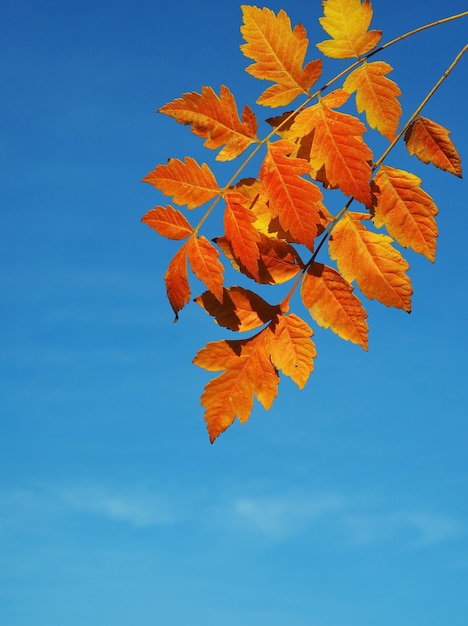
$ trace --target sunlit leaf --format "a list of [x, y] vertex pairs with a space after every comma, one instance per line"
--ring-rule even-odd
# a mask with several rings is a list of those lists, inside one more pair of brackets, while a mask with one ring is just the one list
[[438, 230], [435, 218], [438, 210], [431, 196], [421, 189], [421, 179], [414, 175], [402, 170], [383, 165], [374, 177], [376, 203], [374, 209], [374, 222], [377, 227], [384, 226], [390, 235], [401, 245], [406, 248], [411, 248], [415, 251], [426, 256], [432, 263], [435, 259], [436, 245]]
[[181, 240], [191, 235], [193, 230], [189, 222], [181, 212], [168, 205], [166, 208], [159, 206], [149, 211], [142, 217], [141, 221], [158, 232], [160, 235], [173, 240]]
[[244, 25], [240, 28], [246, 44], [241, 45], [242, 54], [256, 62], [245, 68], [248, 73], [257, 78], [271, 81], [275, 84], [265, 90], [257, 101], [258, 104], [274, 107], [287, 105], [301, 94], [307, 94], [310, 88], [320, 77], [322, 69], [322, 64], [321, 60], [310, 61], [304, 68], [303, 66], [308, 44], [305, 28], [300, 23], [292, 30], [290, 19], [284, 10], [280, 10], [277, 16], [271, 9], [242, 5]]
[[224, 146], [218, 154], [216, 158], [221, 161], [231, 160], [242, 154], [249, 145], [258, 141], [257, 136], [257, 124], [255, 116], [251, 109], [246, 105], [243, 110], [242, 122], [239, 118], [237, 107], [233, 94], [226, 86], [221, 85], [219, 98], [210, 87], [202, 86], [202, 93], [193, 92], [184, 94], [183, 96], [163, 106], [159, 111], [172, 117], [181, 124], [191, 125], [191, 131], [196, 135], [206, 140], [204, 144], [209, 149], [216, 149]]
[[354, 294], [352, 285], [341, 276], [336, 270], [321, 263], [312, 263], [304, 277], [301, 288], [301, 294], [304, 305], [308, 308], [311, 315], [316, 322], [325, 329], [330, 328], [342, 338], [353, 342], [367, 350], [368, 342], [368, 326], [366, 320], [367, 314], [359, 298]]
[[382, 31], [378, 30], [368, 31], [372, 18], [373, 13], [372, 6], [369, 0], [365, 0], [361, 5], [361, 0], [323, 0], [322, 4], [324, 8], [324, 17], [318, 19], [323, 28], [332, 39], [316, 44], [319, 50], [327, 56], [340, 59], [357, 58], [371, 51], [381, 39]]
[[406, 272], [410, 266], [400, 253], [393, 246], [391, 237], [368, 230], [362, 222], [370, 219], [368, 214], [347, 212], [337, 224], [329, 241], [329, 253], [331, 258], [337, 262], [338, 268], [343, 277], [350, 283], [355, 279], [360, 290], [369, 299], [375, 299], [387, 306], [392, 306], [410, 312], [412, 289], [410, 280]]
[[449, 137], [450, 131], [430, 119], [420, 116], [418, 116], [410, 126], [406, 132], [404, 138], [410, 155], [415, 155], [423, 162], [427, 164], [431, 163], [442, 170], [447, 171], [461, 178], [462, 174], [461, 159], [453, 143]]

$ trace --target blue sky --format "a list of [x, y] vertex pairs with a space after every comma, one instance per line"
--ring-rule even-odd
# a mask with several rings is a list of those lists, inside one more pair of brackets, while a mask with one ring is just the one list
[[[239, 52], [241, 12], [236, 2], [46, 1], [4, 0], [1, 8], [0, 259], [2, 303], [0, 338], [0, 623], [4, 626], [239, 626], [415, 626], [465, 626], [468, 618], [468, 491], [466, 381], [466, 183], [395, 151], [388, 164], [415, 172], [438, 204], [440, 236], [436, 264], [407, 252], [415, 294], [412, 315], [366, 302], [371, 330], [369, 353], [314, 326], [318, 353], [315, 371], [303, 392], [284, 379], [276, 402], [268, 413], [258, 406], [246, 426], [236, 424], [210, 446], [198, 397], [210, 377], [190, 362], [203, 343], [227, 336], [195, 305], [183, 311], [177, 325], [167, 301], [162, 276], [176, 248], [139, 222], [144, 212], [168, 200], [140, 179], [169, 157], [205, 159], [225, 181], [232, 171], [227, 164], [217, 164], [188, 130], [154, 110], [185, 92], [227, 83], [240, 103], [252, 103], [266, 86], [243, 72], [249, 61]], [[466, 18], [401, 42], [385, 55], [402, 90], [404, 115], [408, 116], [466, 42]], [[384, 29], [384, 41], [432, 20], [466, 10], [465, 1], [375, 1], [373, 27]], [[424, 112], [449, 129], [465, 162], [468, 142], [465, 93], [468, 67], [465, 58]], [[294, 23], [303, 22], [312, 44], [326, 38], [318, 23], [320, 2], [274, 1], [267, 6], [286, 9]], [[333, 76], [331, 61], [323, 78]], [[255, 108], [261, 120], [271, 115]]]

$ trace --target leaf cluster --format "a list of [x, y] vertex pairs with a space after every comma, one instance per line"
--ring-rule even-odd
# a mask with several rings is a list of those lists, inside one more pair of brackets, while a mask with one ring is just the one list
[[[401, 128], [400, 86], [388, 77], [393, 68], [385, 61], [371, 58], [390, 44], [378, 47], [383, 32], [370, 29], [373, 9], [369, 0], [324, 0], [320, 23], [329, 38], [315, 45], [322, 56], [306, 62], [310, 45], [303, 25], [293, 26], [286, 12], [244, 5], [241, 52], [252, 62], [245, 70], [256, 79], [272, 83], [258, 96], [257, 105], [282, 110], [268, 121], [272, 130], [260, 140], [254, 110], [246, 104], [241, 113], [231, 89], [222, 84], [218, 94], [210, 87], [185, 94], [160, 108], [160, 112], [187, 126], [222, 163], [243, 159], [226, 185], [220, 184], [209, 165], [187, 156], [183, 161], [175, 158], [155, 168], [143, 179], [172, 199], [172, 204], [151, 209], [141, 220], [164, 237], [181, 242], [164, 276], [168, 298], [176, 317], [191, 299], [189, 268], [207, 289], [194, 300], [221, 326], [234, 332], [255, 334], [208, 343], [194, 358], [195, 365], [218, 374], [206, 386], [201, 399], [211, 442], [238, 418], [243, 423], [250, 417], [255, 398], [268, 410], [277, 395], [280, 373], [291, 378], [302, 389], [313, 371], [316, 354], [311, 325], [289, 309], [295, 291], [315, 323], [368, 350], [368, 323], [362, 297], [410, 312], [412, 291], [407, 261], [399, 248], [410, 249], [434, 262], [437, 236], [436, 205], [416, 175], [383, 162], [396, 142], [403, 136], [409, 154], [461, 178], [461, 159], [445, 127], [421, 115], [422, 105]], [[267, 285], [292, 284], [286, 297], [272, 305], [253, 290], [238, 285], [226, 286], [224, 277], [226, 262], [253, 283]], [[351, 59], [351, 65], [320, 89], [312, 90], [322, 75], [324, 59]], [[210, 242], [200, 231], [215, 207], [222, 211], [224, 231]], [[363, 135], [372, 130], [388, 140], [387, 151], [377, 160]], [[344, 206], [335, 216], [328, 209], [324, 198], [330, 193], [344, 195]], [[256, 176], [241, 177], [248, 163], [262, 149], [261, 165]], [[356, 114], [342, 111], [354, 101]], [[343, 77], [341, 87], [333, 84]]]

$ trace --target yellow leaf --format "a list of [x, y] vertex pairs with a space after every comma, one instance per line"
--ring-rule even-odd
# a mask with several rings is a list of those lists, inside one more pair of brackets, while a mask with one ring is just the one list
[[432, 197], [420, 188], [421, 180], [416, 176], [405, 171], [382, 165], [374, 178], [375, 187], [374, 192], [376, 203], [374, 209], [374, 224], [378, 227], [385, 226], [389, 234], [401, 245], [406, 248], [411, 248], [415, 251], [425, 256], [434, 263], [438, 230], [435, 218], [438, 211]]
[[367, 63], [367, 60], [347, 77], [342, 88], [349, 93], [356, 93], [356, 105], [359, 113], [365, 111], [367, 121], [370, 127], [376, 129], [390, 141], [394, 139], [402, 111], [400, 104], [397, 99], [401, 92], [396, 83], [385, 77], [393, 69], [390, 65], [382, 61]]
[[328, 57], [343, 59], [360, 57], [373, 49], [381, 39], [382, 31], [378, 30], [368, 31], [372, 18], [373, 13], [372, 6], [369, 0], [365, 0], [361, 5], [361, 0], [324, 0], [322, 4], [324, 8], [324, 17], [319, 18], [322, 28], [333, 38], [317, 44], [318, 49]]
[[242, 35], [247, 43], [240, 46], [243, 54], [256, 62], [247, 67], [246, 71], [256, 78], [271, 81], [275, 84], [265, 90], [257, 101], [258, 104], [274, 107], [287, 105], [301, 94], [308, 94], [310, 88], [320, 77], [322, 69], [322, 64], [321, 60], [312, 61], [303, 67], [308, 45], [308, 41], [304, 27], [300, 23], [292, 30], [290, 19], [284, 10], [280, 10], [278, 15], [268, 8], [261, 9], [254, 6], [242, 5], [244, 23], [241, 29]]
[[361, 223], [370, 219], [368, 214], [346, 212], [342, 218], [335, 227], [329, 242], [329, 250], [330, 258], [337, 261], [338, 268], [343, 277], [350, 283], [355, 279], [360, 290], [369, 299], [375, 299], [387, 306], [392, 306], [410, 312], [412, 289], [410, 280], [406, 272], [410, 266], [400, 253], [391, 244], [393, 240], [388, 236], [370, 231]]
[[343, 339], [349, 340], [367, 350], [368, 342], [368, 326], [366, 320], [367, 314], [359, 298], [354, 294], [352, 285], [347, 281], [334, 269], [319, 263], [312, 263], [304, 277], [301, 288], [301, 294], [303, 302], [313, 318], [324, 329], [330, 328]]

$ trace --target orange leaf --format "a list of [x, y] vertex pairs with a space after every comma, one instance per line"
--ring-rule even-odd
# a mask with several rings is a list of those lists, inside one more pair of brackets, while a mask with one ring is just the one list
[[[269, 409], [277, 394], [277, 388], [279, 381], [278, 373], [273, 365], [265, 348], [265, 334], [264, 331], [248, 340], [240, 341], [223, 341], [210, 343], [198, 352], [194, 359], [194, 364], [210, 371], [214, 369], [226, 369], [224, 373], [209, 382], [206, 386], [200, 401], [205, 408], [205, 416], [211, 443], [215, 440], [219, 435], [231, 425], [237, 416], [242, 423], [246, 422], [250, 416], [253, 406], [254, 394], [265, 409]], [[216, 363], [217, 357], [220, 362], [217, 367]]]
[[215, 159], [222, 161], [235, 159], [251, 144], [258, 141], [257, 136], [257, 124], [255, 116], [251, 109], [246, 105], [243, 110], [242, 122], [239, 118], [236, 103], [233, 95], [227, 87], [222, 85], [220, 89], [220, 97], [209, 87], [202, 87], [202, 93], [193, 92], [184, 94], [183, 96], [163, 106], [159, 111], [173, 117], [177, 122], [191, 126], [191, 131], [196, 135], [207, 140], [204, 144], [206, 148], [215, 149], [224, 146]]
[[368, 326], [366, 320], [367, 314], [361, 302], [353, 292], [353, 286], [347, 281], [334, 269], [319, 263], [313, 263], [305, 275], [301, 287], [301, 294], [304, 305], [308, 308], [311, 315], [316, 322], [325, 329], [330, 328], [342, 338], [353, 342], [367, 350], [368, 342]]
[[206, 286], [220, 302], [223, 298], [223, 276], [224, 268], [222, 264], [218, 259], [220, 254], [213, 245], [203, 236], [200, 237], [192, 236], [188, 243], [188, 257], [190, 264], [192, 270], [199, 280], [203, 281]]
[[190, 224], [181, 212], [168, 205], [166, 208], [159, 206], [149, 211], [142, 217], [141, 221], [157, 231], [161, 235], [173, 240], [181, 240], [191, 235], [193, 230]]
[[288, 315], [279, 315], [268, 328], [267, 339], [267, 349], [276, 368], [289, 377], [302, 389], [305, 385], [314, 367], [313, 360], [316, 356], [315, 346], [311, 339], [314, 331], [300, 318], [292, 313]]
[[418, 116], [407, 130], [404, 137], [408, 151], [410, 155], [415, 155], [423, 162], [427, 164], [431, 163], [442, 170], [447, 171], [461, 178], [462, 174], [461, 159], [453, 143], [449, 137], [450, 131], [430, 119], [420, 116]]
[[184, 162], [177, 159], [169, 159], [168, 165], [159, 165], [144, 178], [142, 182], [148, 182], [167, 195], [173, 197], [173, 201], [180, 205], [187, 205], [189, 210], [200, 206], [216, 196], [220, 191], [214, 175], [206, 163], [199, 165], [192, 157], [186, 157]]
[[252, 225], [255, 220], [255, 214], [243, 205], [246, 200], [245, 196], [238, 192], [227, 192], [225, 195], [226, 206], [224, 214], [224, 225], [225, 235], [230, 244], [233, 255], [240, 264], [245, 267], [252, 276], [258, 277], [258, 264], [259, 254], [257, 243], [260, 239], [259, 233]]
[[315, 184], [305, 179], [300, 175], [310, 173], [310, 165], [304, 160], [286, 156], [295, 149], [295, 144], [284, 139], [268, 144], [268, 152], [261, 167], [260, 176], [263, 180], [262, 191], [268, 198], [272, 215], [278, 217], [282, 227], [290, 232], [295, 239], [312, 250], [314, 246], [314, 241], [322, 218], [320, 213], [323, 207], [321, 190]]
[[367, 0], [361, 4], [361, 0], [323, 0], [324, 17], [318, 18], [323, 28], [333, 39], [326, 40], [316, 45], [321, 52], [327, 56], [340, 59], [353, 58], [358, 58], [373, 49], [381, 39], [382, 31], [378, 30], [368, 31], [372, 18], [373, 12], [371, 3]]
[[175, 314], [175, 322], [178, 318], [178, 312], [190, 301], [190, 288], [188, 279], [187, 260], [187, 252], [188, 242], [186, 242], [178, 251], [170, 263], [168, 268], [164, 277], [166, 285], [167, 296]]
[[406, 273], [409, 265], [399, 252], [391, 245], [393, 240], [388, 236], [370, 231], [360, 222], [370, 219], [368, 214], [346, 212], [343, 217], [336, 225], [329, 241], [329, 253], [331, 258], [337, 261], [339, 271], [347, 281], [351, 282], [355, 279], [360, 290], [369, 299], [376, 299], [387, 306], [393, 306], [410, 312], [412, 288], [410, 280]]
[[210, 292], [206, 292], [199, 297], [195, 298], [195, 302], [201, 306], [212, 316], [216, 318], [216, 322], [220, 325], [234, 331], [246, 331], [256, 329], [272, 319], [279, 311], [279, 307], [271, 305], [258, 295], [252, 291], [239, 287], [234, 286], [224, 290], [222, 302], [219, 302]]
[[332, 186], [338, 185], [345, 195], [350, 195], [367, 206], [371, 204], [370, 182], [371, 170], [369, 163], [372, 159], [372, 153], [370, 149], [364, 142], [362, 135], [366, 130], [366, 126], [356, 117], [336, 111], [329, 107], [345, 102], [349, 95], [342, 90], [336, 90], [316, 104], [303, 110], [296, 118], [291, 128], [291, 132], [298, 138], [303, 137], [314, 131], [313, 139], [310, 153], [310, 163], [314, 170], [318, 171], [325, 167], [326, 178]]
[[405, 171], [382, 165], [374, 180], [376, 187], [374, 191], [376, 202], [373, 221], [377, 227], [385, 226], [390, 235], [401, 245], [406, 248], [411, 248], [417, 252], [426, 256], [430, 261], [435, 262], [436, 240], [438, 232], [435, 216], [438, 211], [432, 197], [420, 188], [421, 180], [416, 176]]
[[396, 98], [402, 94], [397, 84], [385, 76], [393, 69], [390, 65], [382, 61], [369, 63], [365, 61], [362, 65], [353, 71], [346, 79], [342, 88], [349, 93], [356, 92], [356, 105], [359, 113], [365, 111], [368, 124], [371, 128], [375, 128], [390, 141], [394, 139], [402, 111], [400, 104]]
[[247, 44], [241, 45], [241, 50], [246, 57], [255, 60], [253, 64], [246, 68], [247, 72], [257, 78], [274, 82], [275, 84], [264, 91], [256, 103], [272, 107], [283, 106], [290, 104], [299, 94], [307, 94], [310, 88], [320, 77], [322, 69], [322, 60], [311, 61], [303, 68], [304, 61], [308, 45], [308, 41], [304, 27], [299, 23], [293, 30], [288, 16], [284, 10], [280, 10], [277, 16], [271, 9], [242, 5], [244, 23], [240, 30]]
[[303, 267], [303, 263], [299, 255], [293, 247], [284, 241], [275, 238], [260, 234], [260, 241], [258, 245], [259, 256], [258, 267], [258, 275], [254, 276], [234, 258], [231, 247], [226, 237], [220, 237], [215, 240], [218, 245], [236, 270], [259, 283], [266, 284], [279, 284], [283, 283], [297, 275]]
[[298, 274], [303, 267], [303, 263], [295, 248], [283, 240], [261, 234], [258, 246], [260, 255], [259, 266], [259, 270], [260, 282], [271, 284], [281, 284], [289, 280]]

